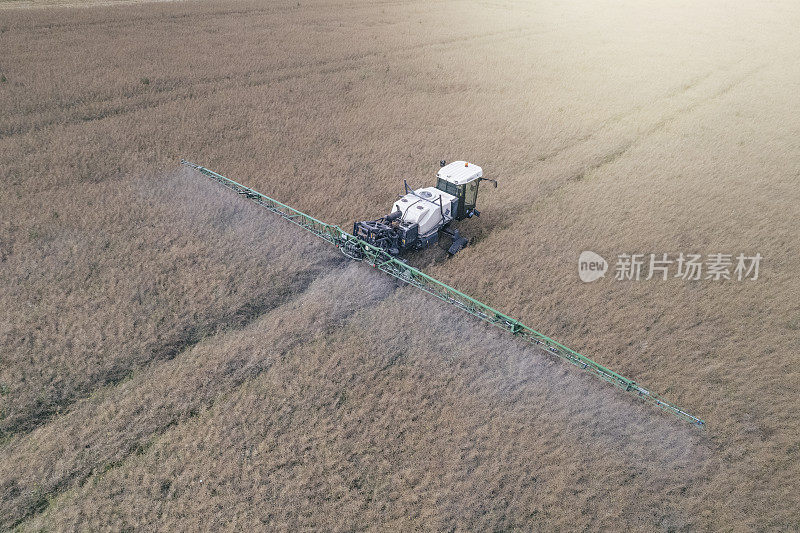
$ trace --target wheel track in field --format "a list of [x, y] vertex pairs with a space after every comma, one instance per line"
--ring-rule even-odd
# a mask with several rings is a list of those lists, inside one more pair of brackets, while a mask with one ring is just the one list
[[[590, 140], [597, 135], [599, 131], [636, 114], [642, 111], [646, 106], [646, 104], [638, 104], [630, 109], [616, 114], [603, 121], [600, 127], [576, 138], [572, 141], [538, 156], [535, 161], [544, 162], [557, 157], [563, 153], [577, 146]], [[703, 75], [698, 76], [678, 88], [674, 89], [659, 99], [661, 101], [668, 100], [687, 92], [697, 86], [705, 80], [712, 76], [712, 71]]]
[[[566, 183], [581, 181], [591, 172], [613, 163], [625, 154], [632, 148], [664, 128], [669, 124], [675, 122], [700, 107], [715, 101], [763, 70], [770, 65], [762, 64], [749, 69], [744, 73], [738, 76], [733, 80], [724, 84], [709, 95], [695, 100], [662, 117], [645, 130], [641, 134], [605, 155], [584, 169], [570, 176]], [[670, 98], [684, 94], [698, 84], [692, 83], [685, 89], [674, 94]], [[604, 124], [603, 129], [609, 126]]]
[[[371, 67], [365, 61], [372, 58], [405, 54], [430, 48], [468, 44], [473, 45], [483, 44], [487, 40], [494, 43], [548, 33], [553, 33], [559, 30], [531, 30], [525, 31], [523, 27], [484, 34], [456, 37], [376, 52], [364, 52], [344, 58], [332, 60], [322, 60], [275, 69], [269, 68], [233, 75], [207, 76], [185, 86], [156, 89], [155, 93], [167, 96], [149, 101], [147, 97], [153, 93], [153, 89], [122, 98], [122, 104], [95, 111], [85, 109], [117, 101], [119, 97], [111, 97], [88, 102], [78, 102], [54, 106], [37, 114], [72, 110], [74, 115], [58, 122], [43, 116], [39, 122], [26, 117], [29, 126], [10, 126], [0, 129], [0, 140], [60, 126], [65, 126], [120, 116], [157, 107], [188, 98], [206, 97], [232, 90], [247, 89], [322, 74], [333, 74]], [[185, 78], [173, 78], [174, 83], [186, 82]], [[142, 97], [137, 105], [130, 105], [137, 97]], [[237, 85], [230, 85], [237, 81], [245, 82]]]
[[[0, 526], [14, 528], [27, 519], [45, 510], [52, 496], [83, 482], [103, 465], [96, 463], [86, 471], [72, 471], [64, 473], [59, 479], [25, 505], [19, 498], [24, 498], [28, 490], [20, 487], [16, 479], [9, 478], [0, 483], [0, 492], [3, 496], [3, 511]], [[70, 416], [76, 403], [87, 398], [98, 390], [118, 387], [133, 372], [147, 373], [158, 367], [175, 359], [190, 351], [201, 341], [203, 337], [197, 337], [179, 347], [169, 346], [169, 353], [164, 357], [155, 357], [143, 365], [133, 368], [124, 369], [123, 375], [117, 379], [98, 382], [94, 388], [79, 397], [75, 397], [67, 404], [62, 405], [59, 411], [39, 420], [37, 424], [13, 435], [14, 440], [27, 438], [39, 428]], [[268, 303], [249, 306], [250, 314], [245, 317], [231, 329], [225, 330], [229, 333], [240, 330], [255, 322], [261, 317], [290, 303], [303, 295], [317, 276], [312, 275], [300, 276], [297, 283], [287, 285], [280, 295]], [[136, 452], [136, 447], [132, 446], [123, 456], [127, 457]], [[9, 454], [9, 445], [3, 446], [4, 453]], [[174, 422], [169, 422], [163, 429], [170, 427]]]
[[[129, 22], [146, 22], [155, 20], [172, 19], [183, 19], [197, 17], [262, 14], [267, 15], [290, 12], [298, 10], [296, 3], [288, 2], [281, 6], [271, 6], [271, 8], [236, 9], [190, 13], [170, 14], [162, 13], [125, 18], [125, 22], [111, 18], [100, 20], [83, 21], [78, 23], [41, 23], [27, 27], [33, 29], [76, 29], [89, 28], [100, 25], [108, 25], [114, 27], [130, 26]], [[159, 6], [163, 4], [172, 4], [175, 0], [125, 0], [109, 3], [72, 3], [41, 5], [25, 5], [23, 1], [15, 5], [0, 5], [0, 10], [17, 11], [32, 9], [42, 10], [47, 9], [103, 9], [111, 7], [125, 7], [130, 8], [140, 6], [150, 8]], [[304, 12], [324, 12], [333, 8], [341, 10], [345, 9], [356, 10], [360, 8], [373, 8], [421, 4], [425, 5], [436, 4], [466, 3], [466, 0], [429, 0], [376, 0], [372, 2], [336, 2], [300, 5]]]
[[[579, 155], [570, 152], [578, 152], [586, 145], [605, 136], [612, 140], [626, 135], [625, 131], [619, 132], [614, 129], [632, 130], [639, 123], [626, 125], [625, 123], [653, 106], [664, 107], [677, 98], [682, 98], [712, 77], [714, 72], [698, 76], [654, 102], [638, 105], [630, 110], [617, 114], [603, 121], [598, 128], [549, 152], [530, 158], [530, 166], [561, 163], [565, 160], [574, 162], [566, 172], [555, 173], [550, 183], [544, 185], [544, 195], [536, 196], [539, 200], [553, 196], [567, 185], [584, 180], [589, 173], [613, 163], [618, 160], [636, 146], [670, 124], [689, 114], [698, 108], [715, 101], [771, 65], [763, 63], [747, 69], [730, 80], [724, 81], [716, 87], [661, 115], [637, 135], [623, 142], [614, 144], [606, 151], [586, 161]], [[514, 204], [508, 206], [508, 213], [525, 211], [524, 207], [530, 205], [533, 199], [530, 195], [522, 194], [515, 197], [509, 197], [505, 200]], [[728, 70], [742, 62], [737, 61], [730, 64], [724, 71]]]
[[51, 405], [47, 405], [35, 410], [28, 409], [19, 415], [7, 417], [0, 429], [4, 438], [12, 438], [28, 434], [37, 428], [47, 424], [55, 418], [68, 413], [71, 406], [102, 388], [115, 386], [124, 381], [134, 372], [144, 367], [162, 362], [169, 361], [199, 343], [209, 331], [240, 329], [245, 327], [260, 316], [287, 302], [295, 292], [303, 292], [326, 267], [329, 263], [321, 262], [313, 267], [298, 272], [290, 278], [280, 292], [267, 294], [261, 297], [244, 302], [240, 307], [222, 315], [204, 317], [204, 322], [191, 325], [182, 335], [167, 339], [161, 343], [149, 348], [150, 355], [143, 363], [132, 360], [123, 361], [118, 365], [107, 369], [89, 379], [90, 386], [77, 390], [75, 394], [63, 398]]
[[[169, 408], [170, 398], [161, 398], [162, 417], [149, 420], [150, 425], [144, 433], [138, 434], [117, 454], [114, 449], [97, 451], [98, 455], [84, 465], [79, 464], [59, 465], [55, 472], [47, 476], [35, 471], [35, 467], [24, 468], [0, 482], [0, 492], [2, 496], [0, 527], [14, 528], [46, 510], [53, 499], [64, 492], [81, 485], [93, 476], [104, 474], [110, 470], [122, 466], [131, 457], [144, 454], [157, 438], [165, 432], [211, 408], [221, 393], [229, 394], [269, 369], [271, 365], [254, 364], [244, 352], [238, 358], [207, 362], [201, 359], [194, 365], [187, 363], [189, 380], [202, 378], [214, 392], [200, 391], [187, 401], [191, 404], [189, 413]], [[338, 267], [324, 272], [321, 276], [304, 276], [304, 283], [293, 289], [272, 305], [250, 316], [246, 322], [237, 327], [225, 331], [210, 339], [212, 343], [218, 336], [223, 343], [226, 336], [238, 334], [269, 314], [303, 313], [314, 281], [320, 277], [336, 277], [345, 275], [345, 269], [354, 266], [341, 257], [335, 261]], [[273, 347], [281, 354], [288, 353], [299, 345], [320, 340], [329, 328], [351, 323], [356, 315], [349, 312], [343, 316], [326, 317], [327, 321], [317, 326], [312, 337], [301, 324], [280, 333], [283, 341]], [[186, 347], [169, 360], [156, 361], [137, 371], [137, 390], [152, 388], [159, 389], [165, 385], [164, 377], [158, 373], [173, 359], [191, 358], [195, 344]], [[371, 306], [391, 296], [399, 285], [377, 273], [368, 270], [366, 275], [378, 277], [386, 281], [387, 293], [367, 297]], [[68, 431], [68, 426], [59, 430], [75, 450], [84, 444]], [[121, 400], [114, 397], [118, 383], [114, 383], [109, 396], [102, 400], [101, 405], [125, 400], [125, 395]], [[79, 411], [62, 413], [60, 417], [50, 420], [48, 424], [78, 416]], [[81, 415], [90, 418], [104, 410], [96, 406], [96, 411], [86, 407], [91, 412]], [[33, 481], [41, 477], [47, 479], [49, 483], [42, 482], [36, 491]], [[112, 427], [120, 432], [124, 423], [112, 420]], [[12, 449], [5, 448], [6, 454], [23, 453], [12, 444]], [[128, 417], [132, 423], [138, 418], [134, 412]], [[177, 361], [174, 365], [180, 373], [183, 365]], [[44, 443], [45, 453], [54, 451]], [[23, 439], [33, 437], [26, 434]], [[329, 304], [335, 307], [333, 299]]]

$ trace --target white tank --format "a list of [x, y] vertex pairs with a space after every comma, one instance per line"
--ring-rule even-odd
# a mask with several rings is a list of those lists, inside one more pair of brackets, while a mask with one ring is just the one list
[[[393, 204], [392, 212], [401, 211], [400, 221], [419, 224], [418, 233], [420, 237], [426, 237], [453, 219], [451, 211], [451, 202], [457, 198], [434, 187], [426, 187], [405, 195]], [[441, 197], [441, 209], [439, 201]]]

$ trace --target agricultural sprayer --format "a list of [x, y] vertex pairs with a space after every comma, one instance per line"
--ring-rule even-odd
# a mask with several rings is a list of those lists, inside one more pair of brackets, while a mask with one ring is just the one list
[[325, 223], [213, 171], [182, 159], [181, 163], [339, 248], [348, 257], [368, 264], [408, 284], [416, 287], [468, 313], [544, 350], [641, 399], [655, 404], [666, 411], [694, 424], [703, 425], [704, 421], [664, 399], [646, 387], [609, 369], [479, 301], [431, 277], [397, 257], [402, 253], [422, 248], [436, 242], [443, 233], [451, 239], [450, 254], [456, 253], [467, 244], [467, 240], [449, 227], [451, 222], [478, 215], [476, 205], [478, 186], [481, 181], [494, 181], [483, 178], [481, 167], [462, 161], [447, 164], [443, 161], [437, 176], [437, 186], [413, 190], [405, 183], [406, 192], [394, 204], [389, 214], [375, 221], [355, 222], [353, 234], [345, 232], [338, 226]]
[[385, 251], [394, 256], [410, 251], [424, 248], [439, 241], [443, 235], [452, 239], [448, 252], [452, 256], [468, 244], [468, 240], [460, 234], [459, 230], [450, 228], [451, 222], [481, 215], [476, 206], [479, 185], [481, 181], [491, 181], [497, 188], [497, 182], [483, 177], [482, 167], [463, 161], [458, 161], [448, 164], [442, 159], [435, 187], [427, 187], [415, 190], [404, 181], [405, 191], [393, 205], [389, 214], [376, 220], [355, 222], [353, 234], [368, 243]]

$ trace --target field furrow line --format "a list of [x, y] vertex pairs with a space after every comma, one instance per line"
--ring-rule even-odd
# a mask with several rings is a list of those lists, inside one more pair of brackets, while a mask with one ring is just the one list
[[[46, 510], [50, 502], [60, 494], [84, 483], [92, 476], [102, 475], [123, 465], [131, 456], [142, 455], [165, 432], [182, 424], [208, 409], [223, 395], [232, 395], [242, 386], [270, 369], [275, 358], [280, 358], [300, 346], [306, 346], [324, 338], [327, 332], [358, 320], [356, 312], [366, 304], [374, 305], [389, 297], [399, 285], [381, 274], [347, 262], [343, 258], [321, 275], [311, 276], [273, 306], [254, 316], [244, 326], [204, 339], [204, 346], [191, 346], [172, 359], [140, 369], [131, 380], [125, 382], [124, 390], [105, 387], [101, 399], [89, 400], [35, 432], [17, 439], [3, 450], [10, 457], [23, 453], [30, 447], [35, 447], [43, 457], [59, 456], [57, 465], [34, 462], [10, 472], [2, 472], [0, 490], [4, 493], [1, 526], [15, 527]], [[250, 351], [235, 350], [232, 354], [226, 351], [228, 340], [241, 337], [242, 333], [248, 334], [256, 359]], [[318, 294], [332, 284], [334, 292], [353, 291], [360, 296], [343, 303], [343, 298], [321, 299]], [[142, 417], [133, 404], [135, 398], [149, 398], [148, 410], [162, 413], [159, 417]], [[89, 429], [78, 434], [67, 430], [74, 422], [77, 418]], [[352, 275], [370, 281], [354, 290], [350, 281]], [[90, 458], [79, 451], [87, 441], [92, 447]], [[315, 322], [310, 307], [324, 318]], [[117, 413], [111, 420], [103, 421], [106, 412]], [[31, 482], [37, 479], [46, 479], [36, 489]], [[254, 330], [265, 318], [270, 320], [262, 329]], [[61, 435], [60, 439], [49, 439], [51, 432]], [[121, 449], [115, 435], [125, 441]], [[272, 327], [273, 323], [283, 324], [281, 329]]]
[[[320, 272], [324, 272], [331, 264], [327, 262], [317, 263], [313, 269], [302, 270], [291, 276], [278, 292], [267, 294], [264, 298], [247, 302], [239, 308], [222, 316], [212, 317], [203, 323], [191, 326], [179, 336], [152, 347], [145, 363], [138, 364], [135, 362], [110, 368], [89, 379], [90, 387], [81, 389], [53, 404], [42, 405], [36, 410], [24, 412], [19, 416], [10, 416], [3, 420], [0, 430], [12, 437], [22, 436], [67, 414], [75, 403], [93, 394], [98, 390], [118, 385], [143, 368], [170, 361], [203, 340], [209, 333], [226, 330], [235, 330], [243, 328], [263, 315], [291, 300], [296, 292], [301, 292], [308, 288]], [[336, 257], [337, 263], [342, 262]]]
[[[506, 40], [526, 37], [553, 31], [524, 31], [520, 28], [478, 35], [457, 37], [398, 48], [393, 50], [376, 52], [367, 52], [336, 60], [323, 60], [277, 69], [262, 69], [233, 76], [229, 75], [207, 76], [185, 86], [156, 89], [157, 94], [166, 96], [149, 101], [145, 98], [135, 102], [131, 108], [130, 101], [140, 96], [145, 97], [153, 93], [143, 91], [121, 103], [100, 110], [86, 109], [118, 101], [118, 97], [93, 100], [89, 103], [78, 102], [53, 106], [42, 113], [60, 111], [75, 111], [71, 117], [55, 122], [51, 116], [38, 119], [27, 114], [19, 124], [0, 129], [0, 139], [9, 138], [54, 127], [76, 124], [129, 114], [156, 107], [187, 98], [205, 97], [241, 88], [251, 88], [324, 74], [332, 74], [369, 67], [362, 62], [369, 59], [382, 56], [401, 55], [428, 48], [443, 47], [467, 43], [471, 46], [482, 45], [484, 40], [502, 37]], [[173, 83], [182, 84], [187, 80], [174, 77]], [[499, 38], [493, 42], [502, 42]]]

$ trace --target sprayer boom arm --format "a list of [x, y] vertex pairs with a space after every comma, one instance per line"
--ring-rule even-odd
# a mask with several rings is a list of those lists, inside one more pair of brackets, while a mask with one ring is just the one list
[[456, 307], [535, 345], [617, 387], [657, 406], [691, 423], [703, 425], [704, 421], [660, 397], [656, 393], [576, 352], [504, 314], [431, 277], [380, 249], [344, 231], [337, 226], [325, 223], [206, 168], [181, 159], [182, 164], [192, 168], [211, 179], [258, 204], [288, 221], [301, 227], [341, 249], [349, 257], [362, 261], [404, 282], [414, 286]]

